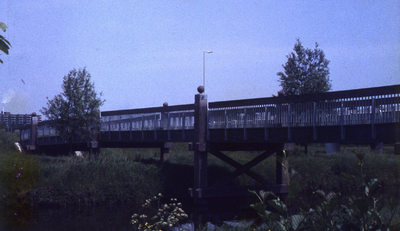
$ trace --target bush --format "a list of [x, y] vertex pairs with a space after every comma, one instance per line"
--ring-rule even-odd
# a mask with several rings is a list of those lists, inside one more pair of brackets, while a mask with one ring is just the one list
[[136, 214], [132, 215], [132, 224], [136, 230], [167, 230], [171, 229], [182, 221], [187, 219], [188, 215], [184, 211], [182, 208], [182, 204], [178, 202], [176, 198], [171, 198], [169, 203], [160, 204], [160, 203], [163, 196], [160, 192], [158, 195], [146, 200], [146, 202], [141, 206], [146, 209], [145, 213], [140, 215]]
[[3, 198], [3, 202], [6, 202], [8, 204], [12, 204], [17, 202], [31, 203], [30, 199], [30, 193], [36, 186], [39, 179], [39, 165], [37, 160], [32, 156], [25, 155], [14, 151], [3, 152], [0, 156], [0, 193]]
[[361, 153], [356, 153], [355, 157], [358, 167], [352, 170], [358, 171], [359, 175], [357, 176], [342, 172], [339, 173], [341, 177], [352, 184], [354, 189], [352, 193], [346, 192], [343, 195], [340, 190], [336, 193], [332, 191], [327, 193], [323, 190], [315, 189], [313, 194], [318, 196], [321, 200], [311, 206], [298, 206], [303, 203], [291, 203], [296, 200], [302, 200], [299, 184], [291, 179], [292, 175], [285, 164], [285, 166], [288, 177], [288, 184], [290, 195], [284, 200], [282, 200], [271, 192], [260, 191], [259, 193], [252, 191], [259, 198], [259, 202], [251, 205], [258, 213], [260, 217], [269, 229], [276, 230], [400, 230], [400, 222], [397, 220], [400, 213], [400, 199], [397, 197], [384, 197], [381, 181], [374, 178], [369, 178], [365, 173], [365, 154]]

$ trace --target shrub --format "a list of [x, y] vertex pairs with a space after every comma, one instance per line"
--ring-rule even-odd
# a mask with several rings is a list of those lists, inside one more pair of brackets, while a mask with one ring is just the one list
[[2, 195], [3, 200], [9, 204], [14, 203], [18, 201], [21, 202], [22, 200], [26, 203], [30, 203], [29, 198], [29, 194], [36, 185], [39, 179], [39, 166], [37, 160], [32, 156], [25, 155], [14, 151], [3, 152], [0, 156], [0, 195]]
[[146, 209], [146, 213], [141, 215], [135, 214], [132, 217], [132, 224], [136, 230], [169, 230], [176, 226], [181, 221], [185, 220], [189, 217], [182, 208], [182, 204], [178, 202], [176, 198], [171, 198], [169, 203], [161, 204], [162, 194], [158, 194], [158, 195], [146, 200], [146, 202], [141, 206]]
[[400, 202], [398, 197], [388, 198], [383, 197], [381, 189], [381, 182], [374, 178], [367, 178], [364, 171], [364, 153], [356, 153], [356, 158], [358, 162], [359, 177], [350, 174], [342, 173], [342, 177], [352, 182], [355, 189], [352, 195], [343, 195], [339, 193], [332, 192], [326, 193], [322, 190], [316, 190], [313, 192], [321, 198], [323, 201], [311, 208], [296, 208], [295, 210], [290, 206], [295, 198], [299, 200], [297, 193], [300, 192], [297, 184], [292, 184], [287, 166], [288, 165], [284, 165], [288, 178], [288, 184], [289, 190], [292, 194], [284, 200], [282, 200], [271, 192], [260, 191], [259, 193], [252, 191], [259, 198], [259, 202], [251, 205], [257, 212], [269, 229], [276, 230], [400, 230], [400, 224], [396, 219], [400, 214], [399, 208]]

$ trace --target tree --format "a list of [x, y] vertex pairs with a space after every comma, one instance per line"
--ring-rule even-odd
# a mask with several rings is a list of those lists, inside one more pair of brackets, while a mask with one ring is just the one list
[[[9, 41], [4, 37], [1, 34], [0, 37], [0, 50], [6, 54], [8, 55], [9, 54], [8, 50], [10, 49], [11, 45]], [[2, 32], [6, 32], [7, 27], [4, 23], [0, 22], [0, 28], [4, 31]], [[3, 62], [0, 58], [0, 63], [4, 63]]]
[[285, 95], [298, 95], [312, 93], [319, 93], [326, 92], [332, 89], [331, 81], [329, 78], [329, 70], [328, 65], [330, 61], [326, 59], [323, 51], [318, 48], [318, 43], [316, 43], [314, 50], [308, 49], [310, 48], [305, 49], [298, 38], [294, 48], [295, 53], [293, 52], [286, 56], [288, 59], [287, 63], [283, 65], [284, 72], [278, 72], [277, 74], [280, 78], [279, 82]]
[[100, 117], [100, 111], [99, 109], [105, 102], [99, 98], [95, 90], [94, 85], [91, 81], [91, 76], [85, 68], [78, 70], [74, 69], [69, 72], [67, 76], [64, 76], [62, 86], [63, 92], [47, 102], [47, 107], [43, 107], [40, 111], [50, 120], [55, 120], [55, 126], [61, 136], [69, 142], [71, 149], [72, 147], [72, 142], [75, 137], [85, 140], [90, 140], [92, 137], [92, 127], [98, 124]]

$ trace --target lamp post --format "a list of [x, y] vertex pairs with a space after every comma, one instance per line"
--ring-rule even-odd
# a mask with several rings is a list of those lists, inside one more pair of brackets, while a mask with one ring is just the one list
[[213, 53], [213, 51], [203, 51], [203, 86], [205, 90], [205, 54], [208, 53]]

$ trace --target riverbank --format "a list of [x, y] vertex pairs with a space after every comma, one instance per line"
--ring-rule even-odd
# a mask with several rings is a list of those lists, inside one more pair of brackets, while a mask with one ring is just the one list
[[[177, 198], [188, 211], [192, 206], [192, 200], [189, 196], [187, 190], [193, 183], [193, 153], [187, 150], [186, 144], [176, 144], [170, 151], [170, 157], [168, 162], [159, 162], [158, 149], [102, 149], [98, 159], [91, 159], [72, 156], [58, 156], [28, 155], [19, 153], [7, 143], [13, 139], [2, 139], [0, 146], [0, 201], [2, 219], [1, 224], [13, 221], [17, 224], [24, 224], [34, 218], [38, 211], [44, 211], [48, 209], [60, 210], [89, 210], [93, 212], [99, 208], [116, 208], [125, 206], [126, 219], [130, 222], [131, 213], [136, 212], [144, 201], [161, 192], [167, 198]], [[360, 171], [359, 160], [354, 152], [363, 154], [363, 174], [365, 179], [380, 178], [380, 192], [383, 198], [392, 198], [399, 195], [400, 183], [400, 156], [393, 155], [393, 147], [387, 145], [382, 154], [371, 152], [368, 147], [360, 146], [347, 146], [343, 148], [341, 153], [327, 155], [323, 150], [323, 145], [314, 145], [309, 148], [309, 154], [305, 157], [303, 148], [298, 146], [289, 155], [291, 182], [300, 184], [301, 188], [298, 192], [298, 202], [295, 206], [305, 206], [309, 208], [317, 205], [322, 201], [313, 193], [317, 190], [322, 190], [326, 192], [340, 192], [342, 196], [351, 195], [360, 190], [357, 185], [351, 182], [360, 180]], [[208, 171], [210, 178], [210, 184], [227, 175], [234, 170], [210, 154]], [[252, 169], [274, 183], [275, 177], [275, 158], [271, 156]], [[258, 152], [229, 152], [228, 155], [240, 163], [244, 164], [259, 154]], [[245, 207], [249, 207], [252, 202], [240, 199], [226, 204], [216, 205], [222, 200], [211, 200], [212, 205], [228, 211], [232, 205], [240, 204]], [[244, 185], [257, 184], [250, 178], [244, 175], [235, 179], [233, 183]], [[343, 174], [356, 177], [351, 180], [343, 178]], [[117, 213], [111, 209], [109, 213]]]

